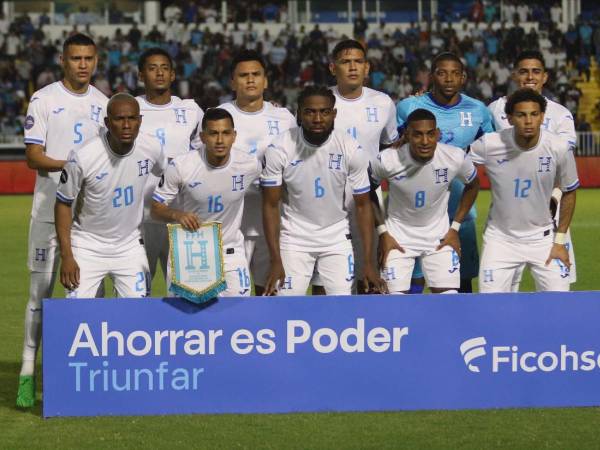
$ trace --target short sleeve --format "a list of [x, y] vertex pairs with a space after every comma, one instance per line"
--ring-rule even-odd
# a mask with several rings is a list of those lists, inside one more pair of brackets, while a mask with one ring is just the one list
[[564, 116], [562, 116], [555, 133], [565, 138], [569, 141], [569, 144], [576, 145], [577, 141], [575, 126], [573, 117], [571, 113], [565, 110]]
[[477, 176], [477, 170], [475, 167], [469, 154], [465, 154], [465, 155], [459, 169], [458, 173], [458, 177], [466, 184], [471, 183]]
[[384, 173], [382, 159], [383, 152], [380, 152], [376, 157], [376, 158], [371, 161], [369, 167], [369, 171], [370, 183], [373, 185], [379, 186], [385, 177], [383, 174]]
[[355, 140], [348, 136], [350, 138], [344, 141], [348, 152], [349, 159], [348, 166], [348, 180], [351, 188], [354, 195], [362, 194], [370, 191], [370, 184], [368, 171], [369, 165], [369, 159], [366, 153], [362, 148]]
[[495, 129], [494, 120], [492, 115], [489, 109], [482, 104], [481, 109], [483, 117], [482, 119], [481, 130], [485, 133], [490, 133], [496, 131]]
[[577, 189], [580, 184], [577, 173], [576, 163], [574, 155], [574, 148], [576, 148], [569, 143], [569, 150], [564, 153], [558, 164], [557, 171], [557, 178], [559, 186], [562, 192], [569, 192]]
[[192, 102], [196, 110], [197, 123], [192, 132], [190, 136], [190, 145], [189, 150], [197, 150], [202, 146], [202, 142], [200, 138], [200, 134], [202, 127], [201, 125], [204, 114], [203, 110], [199, 107], [195, 101]]
[[157, 155], [151, 170], [152, 174], [159, 177], [163, 174], [166, 169], [167, 165], [167, 158], [165, 154], [163, 146], [158, 142], [157, 143]]
[[264, 187], [274, 187], [281, 186], [283, 177], [283, 171], [286, 165], [286, 156], [283, 148], [273, 143], [268, 145], [264, 156], [265, 164], [260, 177], [260, 185]]
[[396, 108], [392, 100], [388, 98], [386, 98], [388, 104], [387, 119], [386, 124], [383, 130], [380, 139], [380, 143], [384, 145], [390, 145], [398, 139], [398, 124], [396, 114]]
[[406, 126], [406, 121], [408, 114], [407, 107], [408, 99], [405, 99], [398, 102], [396, 106], [396, 115], [397, 129], [399, 134], [403, 134]]
[[82, 168], [75, 151], [71, 151], [68, 156], [67, 161], [64, 166], [61, 173], [56, 195], [57, 200], [66, 204], [71, 205], [80, 192], [84, 177]]
[[484, 165], [486, 161], [486, 153], [485, 149], [484, 138], [482, 137], [472, 143], [469, 148], [470, 148], [469, 154], [471, 158], [472, 163], [476, 165]]
[[177, 158], [168, 163], [167, 167], [164, 174], [164, 179], [163, 183], [158, 185], [154, 192], [152, 199], [160, 203], [167, 204], [174, 200], [180, 191], [181, 181], [181, 177], [177, 165], [179, 162]]
[[45, 146], [47, 133], [47, 117], [46, 102], [42, 98], [34, 96], [31, 100], [28, 107], [24, 125], [24, 144], [36, 144]]

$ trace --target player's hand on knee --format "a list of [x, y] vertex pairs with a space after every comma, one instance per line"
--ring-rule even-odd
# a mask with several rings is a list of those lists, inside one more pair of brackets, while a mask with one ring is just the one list
[[73, 256], [62, 257], [60, 276], [61, 283], [66, 289], [70, 290], [74, 290], [79, 286], [80, 278], [80, 270], [78, 265]]
[[283, 265], [281, 261], [273, 262], [272, 261], [270, 270], [265, 286], [263, 296], [272, 296], [277, 294], [279, 288], [283, 287], [285, 279], [285, 271]]
[[445, 236], [440, 242], [436, 249], [436, 251], [441, 249], [445, 246], [449, 246], [461, 257], [461, 251], [459, 234], [455, 229], [450, 229]]
[[201, 220], [195, 213], [189, 212], [179, 212], [176, 217], [176, 221], [183, 226], [183, 228], [189, 231], [196, 231], [202, 224]]
[[547, 266], [555, 259], [561, 261], [567, 268], [571, 269], [571, 263], [569, 259], [569, 254], [567, 248], [564, 246], [566, 245], [554, 243], [552, 247], [548, 258], [545, 264]]
[[367, 265], [364, 270], [364, 285], [365, 293], [378, 293], [385, 294], [389, 293], [386, 283], [372, 265]]
[[389, 233], [387, 232], [381, 234], [379, 238], [378, 249], [378, 262], [380, 267], [384, 266], [387, 260], [389, 254], [393, 249], [400, 251], [401, 253], [405, 253], [405, 251]]

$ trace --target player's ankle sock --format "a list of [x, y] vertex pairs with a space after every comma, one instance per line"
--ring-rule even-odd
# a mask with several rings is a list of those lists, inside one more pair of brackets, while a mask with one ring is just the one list
[[22, 365], [21, 367], [20, 376], [32, 376], [34, 375], [35, 367], [35, 359], [23, 359]]
[[35, 404], [35, 380], [34, 376], [30, 375], [24, 376], [21, 375], [19, 378], [19, 384], [16, 402], [16, 407], [27, 408], [32, 408]]

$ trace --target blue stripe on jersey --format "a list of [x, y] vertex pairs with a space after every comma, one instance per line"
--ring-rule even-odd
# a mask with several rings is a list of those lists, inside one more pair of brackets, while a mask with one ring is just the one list
[[73, 201], [75, 199], [71, 199], [65, 196], [58, 191], [57, 190], [56, 195], [57, 199], [63, 203], [66, 203], [70, 205]]
[[563, 189], [563, 192], [569, 192], [574, 190], [578, 188], [580, 184], [579, 180], [576, 180], [575, 182]]
[[29, 137], [25, 138], [24, 139], [24, 143], [27, 144], [40, 144], [42, 145], [46, 142], [42, 139], [40, 139]]
[[360, 194], [371, 191], [370, 190], [370, 186], [369, 186], [358, 189], [354, 189], [353, 192], [355, 194]]
[[155, 193], [152, 195], [152, 199], [160, 203], [164, 203], [165, 201], [165, 199], [159, 195]]
[[278, 186], [281, 184], [276, 180], [261, 180], [260, 183], [261, 186]]
[[471, 175], [468, 177], [467, 182], [468, 183], [469, 183], [476, 177], [477, 173], [477, 169], [474, 169]]

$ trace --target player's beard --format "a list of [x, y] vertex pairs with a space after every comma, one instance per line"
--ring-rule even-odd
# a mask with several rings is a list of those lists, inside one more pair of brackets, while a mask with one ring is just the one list
[[333, 123], [329, 129], [322, 132], [312, 132], [309, 130], [303, 129], [304, 136], [308, 142], [314, 145], [322, 145], [329, 137], [332, 134], [334, 127]]

